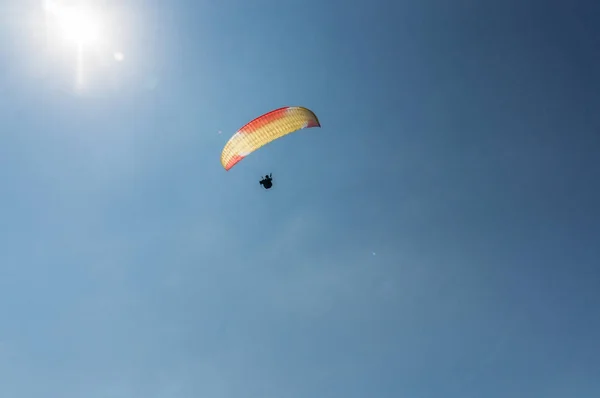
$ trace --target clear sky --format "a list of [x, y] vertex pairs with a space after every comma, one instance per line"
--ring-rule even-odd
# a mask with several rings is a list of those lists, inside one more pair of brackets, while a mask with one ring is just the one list
[[[8, 398], [534, 398], [600, 398], [600, 30], [598, 1], [512, 0], [305, 1], [269, 0], [109, 0], [96, 2], [97, 40], [80, 44], [62, 38], [59, 21], [36, 0], [0, 1], [0, 396]], [[257, 151], [226, 173], [219, 163], [220, 152], [230, 135], [253, 117], [285, 105], [304, 105], [318, 114], [323, 128], [300, 131]], [[276, 186], [267, 192], [257, 184], [260, 176], [272, 171]]]

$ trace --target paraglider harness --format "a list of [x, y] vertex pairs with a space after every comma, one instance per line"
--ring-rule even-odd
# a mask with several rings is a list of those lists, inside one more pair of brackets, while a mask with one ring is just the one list
[[272, 186], [272, 174], [271, 174], [264, 176], [264, 179], [260, 180], [259, 183], [261, 186], [262, 184], [265, 189], [270, 189]]

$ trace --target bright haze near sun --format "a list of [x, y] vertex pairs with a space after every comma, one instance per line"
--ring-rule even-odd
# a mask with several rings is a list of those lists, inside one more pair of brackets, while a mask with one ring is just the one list
[[83, 5], [73, 6], [66, 6], [61, 4], [55, 0], [46, 0], [44, 4], [45, 11], [49, 13], [54, 19], [53, 21], [60, 30], [63, 35], [64, 39], [80, 46], [93, 44], [100, 38], [102, 25], [101, 16], [99, 12], [88, 6]]
[[[109, 11], [101, 2], [84, 1], [42, 0], [42, 9], [44, 22], [43, 33], [47, 56], [51, 58], [53, 64], [59, 64], [65, 66], [63, 73], [71, 76], [74, 91], [82, 92], [89, 91], [94, 81], [98, 79], [109, 62], [121, 62], [125, 60], [125, 56], [120, 47], [122, 37], [116, 32], [111, 30], [114, 26], [112, 19], [113, 15]], [[68, 81], [70, 76], [64, 76]]]

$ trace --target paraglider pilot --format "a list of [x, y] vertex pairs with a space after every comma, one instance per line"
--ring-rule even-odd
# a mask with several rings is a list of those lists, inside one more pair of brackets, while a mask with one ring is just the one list
[[271, 174], [264, 176], [264, 179], [260, 180], [259, 184], [264, 186], [263, 187], [266, 189], [270, 189], [272, 186], [272, 174]]

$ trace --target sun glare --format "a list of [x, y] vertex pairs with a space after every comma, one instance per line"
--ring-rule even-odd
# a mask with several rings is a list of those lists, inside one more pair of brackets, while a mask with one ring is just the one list
[[92, 9], [81, 6], [70, 6], [62, 5], [55, 1], [50, 0], [46, 0], [44, 6], [46, 10], [54, 19], [56, 24], [61, 31], [63, 38], [79, 46], [86, 45], [90, 45], [98, 42], [101, 37], [102, 23], [100, 14]]
[[92, 73], [101, 71], [104, 65], [102, 59], [107, 60], [114, 57], [115, 62], [122, 62], [124, 58], [123, 52], [116, 52], [113, 48], [114, 35], [105, 29], [111, 25], [111, 14], [107, 12], [106, 7], [87, 1], [41, 0], [45, 17], [45, 23], [46, 45], [54, 50], [55, 55], [76, 56], [72, 59], [75, 63], [75, 82], [77, 90], [84, 89], [89, 90], [92, 79]]
[[[52, 64], [57, 65], [64, 65], [67, 73], [74, 72], [75, 92], [89, 92], [107, 87], [104, 80], [108, 73], [119, 73], [120, 68], [111, 68], [109, 62], [123, 63], [126, 58], [119, 40], [122, 35], [122, 27], [116, 21], [120, 20], [114, 9], [101, 2], [86, 0], [39, 0], [41, 4], [41, 10], [46, 54], [52, 54]], [[117, 33], [112, 29], [118, 28]]]
[[71, 10], [66, 10], [61, 19], [61, 24], [64, 37], [68, 40], [76, 43], [82, 45], [92, 44], [98, 40], [100, 31], [98, 19], [90, 12], [80, 9], [75, 9]]

